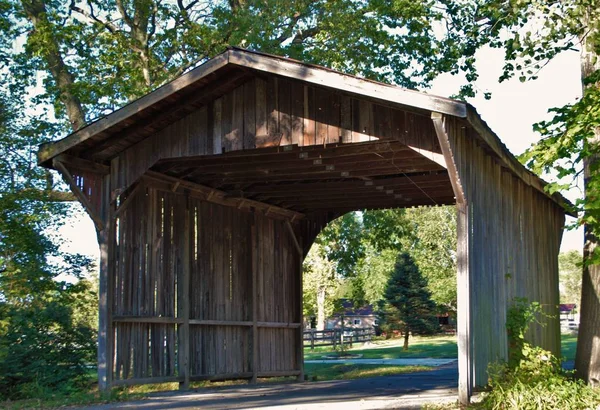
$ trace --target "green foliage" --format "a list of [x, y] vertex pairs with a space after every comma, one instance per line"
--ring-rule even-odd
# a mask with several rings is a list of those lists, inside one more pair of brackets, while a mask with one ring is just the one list
[[509, 344], [509, 365], [515, 366], [523, 360], [526, 356], [526, 350], [530, 348], [526, 340], [526, 334], [532, 323], [539, 323], [538, 317], [543, 314], [541, 305], [537, 302], [530, 302], [525, 298], [517, 298], [513, 299], [513, 305], [508, 309], [506, 323], [507, 333]]
[[[407, 341], [407, 334], [429, 334], [435, 332], [439, 327], [435, 313], [436, 307], [427, 288], [427, 281], [420, 272], [413, 259], [406, 253], [400, 253], [397, 258], [393, 272], [388, 280], [384, 295], [384, 300], [380, 305], [380, 320], [382, 329], [386, 331], [397, 329], [404, 333]], [[405, 348], [409, 347], [406, 342]]]
[[489, 367], [489, 383], [491, 390], [476, 407], [486, 409], [554, 409], [558, 410], [567, 409], [593, 409], [600, 405], [600, 390], [591, 387], [580, 380], [572, 379], [571, 374], [562, 370], [559, 360], [550, 353], [538, 347], [527, 345], [523, 352], [524, 358], [517, 367], [511, 368], [504, 364], [497, 364]]
[[577, 251], [571, 251], [559, 254], [559, 268], [560, 290], [560, 303], [575, 303], [579, 309], [580, 305], [581, 291], [582, 282], [583, 258], [581, 253]]
[[525, 334], [527, 329], [542, 311], [538, 303], [528, 303], [523, 299], [516, 299], [514, 304], [509, 310], [507, 318], [507, 330], [511, 344], [509, 353], [510, 359], [508, 363], [499, 363], [491, 364], [488, 369], [490, 392], [485, 393], [483, 401], [475, 407], [486, 409], [592, 409], [600, 405], [600, 390], [592, 388], [580, 380], [573, 379], [571, 373], [563, 370], [560, 361], [549, 352], [541, 348], [532, 346], [525, 341]]
[[304, 261], [303, 266], [303, 313], [306, 318], [315, 317], [317, 320], [317, 328], [324, 328], [324, 320], [332, 314], [334, 310], [334, 296], [340, 284], [335, 271], [335, 264], [326, 258], [325, 252], [322, 246], [315, 242]]
[[456, 262], [456, 242], [457, 238], [456, 223], [456, 208], [451, 206], [441, 207], [420, 207], [406, 210], [406, 218], [410, 221], [411, 235], [407, 237], [413, 243], [407, 244], [406, 248], [416, 263], [419, 269], [427, 280], [429, 290], [433, 300], [438, 308], [439, 313], [446, 313], [455, 314], [457, 305]]
[[317, 238], [317, 243], [322, 244], [329, 259], [336, 263], [338, 274], [347, 279], [345, 296], [353, 300], [358, 304], [368, 303], [374, 305], [383, 298], [385, 286], [392, 271], [398, 252], [405, 251], [409, 253], [427, 280], [433, 299], [441, 311], [453, 313], [456, 309], [456, 213], [454, 207], [422, 207], [411, 209], [398, 209], [356, 212], [347, 214], [329, 224]]
[[6, 84], [0, 83], [0, 399], [38, 397], [61, 392], [65, 394], [86, 382], [87, 364], [95, 362], [95, 319], [97, 303], [92, 283], [81, 279], [90, 267], [90, 261], [78, 255], [68, 255], [61, 251], [59, 242], [48, 234], [60, 226], [70, 211], [70, 206], [54, 200], [54, 195], [62, 195], [56, 190], [51, 176], [36, 166], [33, 159], [37, 144], [47, 138], [47, 132], [53, 128], [33, 117], [24, 117], [18, 114], [27, 107], [19, 94], [8, 94]]

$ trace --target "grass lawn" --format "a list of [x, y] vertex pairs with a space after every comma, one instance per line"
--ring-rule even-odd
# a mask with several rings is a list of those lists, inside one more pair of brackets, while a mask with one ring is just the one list
[[566, 360], [574, 360], [575, 358], [576, 347], [577, 339], [577, 335], [565, 334], [561, 334], [561, 356]]
[[[404, 339], [400, 338], [382, 341], [377, 341], [365, 346], [361, 344], [356, 344], [349, 352], [361, 354], [363, 359], [385, 359], [408, 358], [455, 358], [458, 356], [456, 340], [455, 336], [445, 336], [413, 337], [409, 340], [409, 348], [406, 352], [402, 349]], [[321, 359], [324, 354], [333, 352], [332, 348], [317, 348], [312, 352], [308, 347], [304, 353], [305, 360], [310, 360]]]
[[[358, 354], [362, 354], [364, 359], [385, 359], [408, 358], [457, 358], [458, 354], [456, 340], [455, 336], [445, 336], [415, 337], [410, 339], [408, 351], [402, 351], [403, 340], [400, 338], [382, 341], [376, 341], [366, 347], [361, 344], [356, 344], [349, 352]], [[567, 360], [574, 360], [576, 347], [577, 335], [561, 334], [561, 356]], [[318, 347], [311, 351], [309, 348], [305, 348], [304, 355], [305, 360], [315, 360], [322, 359], [323, 355], [334, 352], [331, 347]]]
[[367, 377], [382, 376], [433, 370], [433, 367], [425, 366], [400, 366], [378, 365], [361, 365], [346, 363], [339, 363], [337, 364], [305, 364], [305, 373], [310, 381], [337, 380], [347, 380]]

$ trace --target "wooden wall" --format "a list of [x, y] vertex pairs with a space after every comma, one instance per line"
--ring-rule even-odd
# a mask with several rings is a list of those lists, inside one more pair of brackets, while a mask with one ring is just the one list
[[481, 140], [474, 130], [458, 119], [444, 117], [443, 125], [451, 150], [456, 170], [455, 177], [464, 194], [464, 202], [459, 204], [458, 282], [459, 304], [459, 354], [463, 363], [460, 370], [461, 383], [470, 387], [487, 385], [487, 364], [500, 359], [507, 359], [506, 313], [516, 296], [541, 303], [546, 313], [554, 318], [542, 318], [545, 326], [533, 326], [528, 336], [531, 342], [555, 353], [560, 354], [560, 334], [558, 314], [559, 293], [558, 284], [558, 256], [564, 221], [564, 211], [547, 196], [530, 186], [501, 165], [481, 144]]
[[115, 189], [125, 189], [133, 183], [160, 159], [217, 154], [233, 151], [295, 144], [301, 146], [359, 142], [383, 139], [392, 139], [400, 141], [430, 159], [443, 164], [441, 152], [428, 113], [420, 114], [399, 110], [364, 99], [358, 99], [336, 92], [273, 76], [265, 78], [254, 78], [217, 99], [197, 109], [190, 114], [119, 154], [112, 162], [112, 167], [119, 170]]
[[117, 217], [114, 241], [114, 277], [112, 283], [112, 322], [114, 331], [113, 378], [116, 384], [173, 380], [184, 381], [186, 362], [189, 366], [189, 380], [243, 378], [277, 375], [300, 375], [302, 367], [297, 354], [301, 319], [300, 255], [285, 221], [268, 217], [258, 212], [248, 212], [204, 201], [189, 194], [174, 193], [159, 184], [147, 184], [134, 191], [134, 197], [127, 201], [126, 208]]

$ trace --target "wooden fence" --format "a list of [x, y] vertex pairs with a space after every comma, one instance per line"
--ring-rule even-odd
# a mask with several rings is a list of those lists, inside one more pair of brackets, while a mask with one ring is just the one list
[[344, 344], [349, 344], [351, 347], [353, 343], [360, 342], [369, 342], [375, 333], [373, 328], [369, 327], [370, 328], [349, 328], [341, 329], [317, 330], [312, 329], [304, 331], [304, 347], [310, 347], [312, 349], [323, 346], [333, 346], [335, 348]]

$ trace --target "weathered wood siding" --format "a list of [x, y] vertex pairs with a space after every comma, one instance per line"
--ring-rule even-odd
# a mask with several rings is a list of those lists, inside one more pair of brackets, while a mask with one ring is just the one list
[[[300, 257], [285, 221], [268, 217], [259, 212], [248, 212], [204, 201], [187, 194], [170, 192], [169, 185], [145, 184], [127, 204], [127, 208], [119, 214], [114, 245], [112, 319], [115, 339], [113, 378], [118, 385], [122, 381], [183, 380], [185, 363], [189, 363], [189, 379], [249, 378], [279, 372], [295, 375], [302, 371], [296, 355], [301, 317], [300, 305], [301, 291], [298, 286]], [[254, 331], [258, 344], [254, 351]], [[189, 350], [189, 359], [183, 356]], [[186, 268], [190, 278], [185, 278]]]
[[112, 162], [112, 168], [118, 168], [117, 188], [127, 188], [160, 159], [216, 154], [240, 150], [291, 145], [304, 146], [343, 142], [347, 143], [391, 139], [399, 141], [437, 163], [443, 163], [441, 152], [430, 118], [426, 115], [399, 110], [364, 99], [360, 99], [322, 88], [312, 87], [296, 81], [271, 76], [265, 79], [255, 78], [203, 106], [118, 155]]
[[467, 354], [468, 371], [461, 372], [461, 379], [471, 378], [472, 386], [484, 386], [487, 382], [487, 367], [489, 363], [509, 356], [506, 330], [506, 313], [516, 296], [541, 303], [545, 312], [553, 317], [540, 318], [546, 326], [534, 325], [528, 335], [531, 342], [555, 353], [560, 354], [560, 336], [558, 314], [559, 293], [558, 282], [558, 255], [564, 222], [564, 211], [553, 201], [503, 167], [481, 146], [479, 136], [461, 120], [444, 117], [443, 123], [449, 142], [457, 172], [458, 183], [464, 192], [465, 202], [459, 205], [459, 242], [458, 249], [459, 271], [459, 338], [467, 341], [461, 353]]

